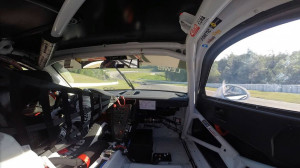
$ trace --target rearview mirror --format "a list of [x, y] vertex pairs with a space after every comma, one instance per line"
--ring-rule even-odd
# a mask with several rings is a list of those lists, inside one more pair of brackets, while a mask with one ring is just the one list
[[126, 59], [122, 60], [111, 60], [95, 61], [87, 63], [82, 67], [85, 69], [93, 69], [98, 68], [102, 69], [109, 68], [116, 68], [114, 67], [121, 68], [139, 68], [139, 60], [137, 59]]

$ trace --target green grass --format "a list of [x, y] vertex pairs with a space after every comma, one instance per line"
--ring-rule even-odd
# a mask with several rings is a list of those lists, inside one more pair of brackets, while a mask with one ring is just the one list
[[[114, 82], [118, 81], [118, 85], [104, 86], [100, 86], [90, 87], [88, 88], [93, 88], [105, 90], [112, 90], [127, 89], [131, 89], [126, 82], [122, 79], [106, 80], [102, 80], [92, 77], [81, 74], [73, 73], [61, 73], [62, 76], [70, 83], [101, 83]], [[145, 80], [164, 81], [166, 80], [164, 72], [160, 72], [155, 74], [155, 75], [148, 69], [133, 69], [133, 71], [138, 71], [135, 73], [124, 73], [126, 77], [132, 81], [134, 87], [136, 88], [141, 85], [140, 84], [135, 82], [141, 81]], [[171, 85], [180, 86], [186, 86], [188, 85], [182, 84], [173, 84]], [[107, 69], [108, 72], [112, 72], [117, 71], [114, 69]], [[83, 89], [86, 87], [79, 87]], [[170, 85], [172, 84], [167, 84]]]
[[[96, 83], [111, 82], [109, 81], [99, 80], [99, 79], [92, 77], [80, 74], [74, 73], [61, 73], [62, 76], [70, 83]], [[73, 77], [71, 79], [70, 76], [67, 75], [69, 74]]]
[[143, 80], [166, 80], [165, 76], [163, 75], [165, 74], [159, 74], [161, 75], [155, 74], [157, 75], [151, 75], [151, 72], [139, 72], [135, 73], [125, 73], [125, 76], [129, 79], [133, 81], [137, 81], [142, 79]]
[[294, 103], [300, 104], [300, 94], [287, 93], [277, 92], [266, 92], [251, 90], [249, 90], [251, 97], [261, 98], [264, 99], [280, 101]]
[[[122, 81], [123, 80], [118, 80], [118, 84], [116, 85], [104, 86], [100, 86], [90, 87], [88, 88], [92, 88], [104, 90], [118, 90], [127, 89], [131, 89], [131, 87], [129, 87], [129, 86], [124, 80]], [[133, 84], [133, 85], [136, 89], [139, 85], [140, 87], [140, 84], [134, 83]]]
[[[146, 72], [151, 73], [152, 71], [152, 69], [137, 69], [133, 68], [131, 69], [121, 68], [119, 69], [121, 72], [125, 72], [126, 74], [126, 71], [131, 71]], [[104, 71], [109, 72], [116, 72], [118, 71], [114, 68], [107, 68], [105, 69], [104, 70]]]
[[[152, 72], [151, 69], [120, 69], [121, 73], [122, 71], [126, 77], [132, 81], [147, 80], [166, 80], [164, 72]], [[106, 71], [107, 73], [112, 72], [116, 72], [116, 70], [114, 69], [106, 69]], [[127, 72], [125, 71], [137, 71], [135, 72], [125, 73]]]
[[142, 76], [142, 77], [137, 79], [137, 80], [141, 79], [146, 80], [166, 80], [165, 76], [161, 75], [144, 75], [146, 76]]
[[188, 84], [173, 84], [171, 85], [180, 86], [186, 86], [186, 88]]
[[[69, 74], [72, 76], [73, 80], [71, 79], [70, 78], [66, 73], [62, 73], [62, 76], [70, 83], [103, 83], [112, 82], [116, 82], [116, 80], [101, 80], [91, 77], [80, 74], [72, 73]], [[128, 85], [124, 80], [118, 80], [118, 84], [117, 85], [105, 86], [90, 87], [88, 88], [104, 89], [108, 90], [121, 89], [131, 89]], [[133, 83], [134, 87], [138, 87], [140, 85], [138, 84]], [[82, 89], [87, 88], [85, 87], [79, 87]]]
[[[277, 92], [265, 92], [253, 90], [248, 90], [250, 94], [250, 97], [260, 98], [262, 99], [273, 100], [285, 102], [294, 103], [300, 104], [300, 94], [287, 93]], [[212, 91], [216, 91], [218, 89], [216, 88], [207, 87], [204, 89]]]
[[[138, 68], [140, 69], [131, 69], [134, 70], [141, 72], [141, 71], [144, 72], [152, 72], [152, 69], [146, 69], [148, 68], [144, 69]], [[122, 69], [124, 71], [127, 69]]]
[[218, 90], [216, 89], [218, 88], [205, 87], [205, 90], [214, 91]]

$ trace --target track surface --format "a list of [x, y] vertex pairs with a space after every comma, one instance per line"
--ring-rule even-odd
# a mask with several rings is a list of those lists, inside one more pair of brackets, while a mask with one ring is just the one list
[[[284, 102], [281, 101], [269, 100], [259, 98], [251, 97], [251, 94], [249, 99], [244, 101], [239, 101], [242, 102], [263, 106], [271, 107], [274, 108], [283, 109], [287, 110], [296, 111], [300, 112], [300, 104]], [[209, 97], [210, 96], [214, 97], [215, 93], [215, 91], [206, 91], [206, 93]]]

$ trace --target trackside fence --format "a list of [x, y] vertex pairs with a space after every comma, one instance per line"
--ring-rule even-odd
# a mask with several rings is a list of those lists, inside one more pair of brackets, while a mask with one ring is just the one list
[[[277, 92], [292, 93], [296, 93], [300, 94], [300, 85], [286, 85], [268, 84], [235, 84], [241, 86], [247, 89], [248, 90], [255, 90], [267, 92]], [[218, 88], [223, 84], [219, 83], [208, 83], [207, 82], [206, 87]]]

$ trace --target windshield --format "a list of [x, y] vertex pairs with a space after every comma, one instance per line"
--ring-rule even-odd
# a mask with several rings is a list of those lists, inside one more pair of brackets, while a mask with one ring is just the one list
[[105, 90], [123, 90], [132, 89], [125, 80], [122, 76], [122, 73], [126, 79], [130, 81], [135, 89], [144, 90], [161, 90], [166, 91], [187, 92], [187, 79], [186, 64], [185, 62], [175, 58], [167, 56], [143, 56], [144, 60], [140, 64], [139, 68], [119, 68], [119, 73], [116, 68], [106, 68], [102, 69], [98, 68], [88, 69], [82, 69], [78, 61], [72, 60], [68, 60], [57, 62], [53, 66], [60, 74], [72, 87], [85, 88], [93, 88]]

